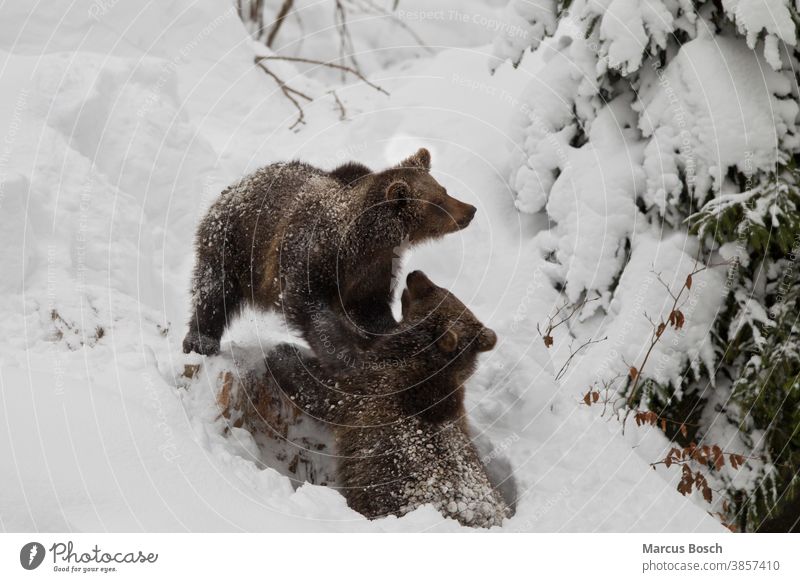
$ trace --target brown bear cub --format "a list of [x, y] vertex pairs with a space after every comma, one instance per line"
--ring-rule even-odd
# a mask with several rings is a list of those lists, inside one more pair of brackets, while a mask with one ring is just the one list
[[225, 190], [201, 221], [196, 237], [196, 260], [192, 285], [192, 316], [183, 345], [184, 351], [211, 354], [218, 352], [222, 333], [245, 303], [262, 309], [282, 311], [286, 322], [301, 333], [315, 352], [321, 347], [311, 319], [316, 313], [333, 313], [336, 321], [348, 321], [356, 339], [365, 344], [396, 326], [390, 307], [393, 290], [393, 266], [397, 264], [398, 249], [465, 228], [474, 216], [476, 208], [451, 197], [430, 174], [430, 153], [424, 148], [394, 167], [376, 173], [359, 163], [347, 163], [330, 172], [300, 162], [278, 163], [261, 169]]
[[432, 504], [437, 510], [469, 527], [499, 526], [509, 510], [491, 483], [469, 437], [464, 406], [464, 384], [474, 370], [479, 352], [491, 350], [496, 342], [496, 333], [485, 327], [456, 297], [431, 282], [421, 271], [410, 273], [402, 298], [403, 318], [396, 331], [375, 341], [356, 366], [337, 374], [335, 380], [326, 374], [320, 361], [284, 343], [267, 357], [268, 369], [277, 383], [301, 410], [331, 425], [337, 448], [337, 482], [350, 507], [370, 518], [404, 514], [424, 504]]

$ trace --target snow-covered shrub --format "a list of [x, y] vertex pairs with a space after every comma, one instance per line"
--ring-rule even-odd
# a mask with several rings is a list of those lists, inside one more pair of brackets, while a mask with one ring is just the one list
[[545, 37], [551, 35], [555, 32], [557, 20], [557, 0], [510, 0], [502, 16], [508, 25], [508, 33], [498, 34], [494, 42], [494, 51], [497, 56], [503, 59], [510, 58], [517, 65], [521, 59], [523, 52], [530, 48], [536, 48]]
[[[688, 346], [675, 345], [670, 353], [680, 364], [669, 370], [643, 369], [645, 390], [639, 403], [668, 418], [685, 418], [689, 429], [666, 431], [681, 444], [717, 442], [760, 460], [747, 461], [747, 471], [709, 470], [715, 483], [727, 488], [726, 519], [745, 529], [769, 528], [769, 519], [792, 510], [789, 502], [798, 491], [800, 351], [797, 346], [800, 270], [800, 221], [797, 217], [799, 154], [796, 30], [799, 9], [790, 0], [724, 0], [720, 3], [679, 0], [564, 0], [525, 12], [512, 0], [507, 11], [526, 15], [532, 42], [525, 46], [498, 40], [495, 55], [518, 65], [526, 48], [541, 45], [530, 65], [539, 67], [528, 89], [527, 107], [518, 117], [518, 146], [510, 178], [520, 212], [545, 212], [554, 225], [539, 238], [553, 265], [551, 280], [573, 303], [596, 293], [603, 299], [583, 308], [580, 319], [603, 315], [600, 331], [613, 329], [623, 289], [619, 282], [641, 274], [630, 259], [650, 247], [652, 270], [669, 275], [682, 271], [681, 264], [663, 260], [664, 241], [678, 237], [706, 262], [730, 261], [727, 277], [709, 277], [710, 290], [719, 297], [685, 322], [696, 347], [703, 343], [702, 358]], [[615, 369], [599, 366], [595, 379], [608, 382]], [[656, 308], [640, 303], [639, 312], [653, 317]], [[618, 391], [625, 396], [631, 381], [617, 381]]]

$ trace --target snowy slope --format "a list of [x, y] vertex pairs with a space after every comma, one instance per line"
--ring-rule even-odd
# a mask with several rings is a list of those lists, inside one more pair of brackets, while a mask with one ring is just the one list
[[[542, 217], [519, 214], [506, 178], [515, 143], [512, 125], [525, 80], [502, 67], [491, 77], [486, 68], [488, 48], [469, 44], [375, 70], [371, 78], [391, 93], [387, 97], [358, 82], [336, 87], [348, 113], [344, 122], [321, 80], [296, 76], [291, 67], [281, 69], [293, 84], [320, 97], [305, 109], [307, 124], [292, 133], [295, 111], [270, 78], [253, 66], [254, 47], [225, 0], [149, 3], [82, 3], [30, 13], [25, 1], [0, 8], [0, 130], [7, 136], [0, 160], [1, 271], [0, 410], [8, 431], [0, 440], [0, 527], [6, 530], [376, 531], [460, 530], [461, 526], [424, 507], [404, 517], [369, 522], [347, 508], [343, 498], [331, 488], [307, 484], [295, 489], [289, 477], [264, 464], [253, 437], [244, 430], [227, 431], [217, 408], [213, 373], [183, 389], [179, 376], [188, 360], [181, 352], [194, 225], [218, 190], [247, 171], [274, 160], [298, 158], [327, 167], [354, 158], [378, 168], [396, 162], [423, 145], [431, 149], [435, 176], [458, 197], [479, 207], [475, 222], [463, 232], [414, 251], [405, 268], [425, 270], [436, 283], [449, 287], [501, 336], [498, 348], [485, 356], [468, 389], [469, 416], [481, 441], [494, 443], [485, 457], [511, 463], [518, 510], [502, 529], [522, 531], [721, 531], [720, 525], [651, 468], [620, 434], [619, 427], [578, 404], [586, 386], [581, 382], [554, 382], [554, 363], [534, 329], [563, 300], [549, 283], [537, 233], [549, 227]], [[248, 313], [231, 331], [225, 349], [261, 350], [287, 337], [274, 318]], [[205, 365], [215, 371], [233, 362], [223, 356]]]

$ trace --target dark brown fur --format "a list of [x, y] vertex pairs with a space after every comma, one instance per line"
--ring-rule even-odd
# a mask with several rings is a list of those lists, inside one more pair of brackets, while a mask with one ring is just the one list
[[329, 173], [298, 161], [267, 166], [224, 191], [200, 223], [196, 239], [196, 260], [192, 288], [192, 316], [183, 346], [185, 352], [216, 353], [225, 328], [245, 303], [266, 310], [280, 310], [289, 324], [300, 332], [316, 352], [320, 344], [312, 329], [312, 315], [330, 311], [350, 325], [366, 341], [397, 326], [391, 312], [393, 264], [397, 250], [404, 245], [434, 239], [468, 226], [476, 209], [447, 195], [445, 190], [430, 174], [430, 154], [423, 148], [396, 167], [373, 173], [366, 166], [350, 161]]
[[478, 353], [495, 347], [496, 334], [483, 326], [459, 300], [445, 290], [436, 286], [421, 272], [410, 273], [403, 297], [403, 319], [395, 333], [376, 341], [348, 370], [337, 375], [335, 382], [323, 370], [318, 360], [285, 343], [268, 357], [268, 368], [281, 388], [304, 412], [332, 425], [336, 440], [338, 459], [337, 481], [350, 506], [369, 518], [403, 514], [429, 502], [442, 513], [466, 525], [485, 527], [499, 525], [507, 514], [506, 504], [492, 487], [468, 435], [464, 405], [464, 384], [475, 369]]

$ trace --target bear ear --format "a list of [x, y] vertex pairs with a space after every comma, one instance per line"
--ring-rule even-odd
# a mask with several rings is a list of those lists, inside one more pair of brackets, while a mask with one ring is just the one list
[[386, 189], [385, 194], [386, 201], [392, 201], [406, 199], [410, 197], [410, 190], [408, 184], [402, 180], [396, 180], [398, 181], [391, 182]]
[[448, 328], [437, 341], [438, 347], [445, 353], [452, 353], [457, 348], [458, 340], [458, 335], [452, 328]]
[[497, 337], [496, 333], [492, 330], [488, 328], [483, 328], [477, 339], [477, 347], [479, 351], [483, 352], [492, 350], [495, 346], [497, 342]]
[[429, 171], [431, 167], [431, 155], [428, 149], [424, 148], [420, 148], [416, 153], [409, 157], [399, 164], [399, 167], [410, 168], [417, 168]]

